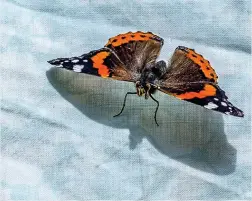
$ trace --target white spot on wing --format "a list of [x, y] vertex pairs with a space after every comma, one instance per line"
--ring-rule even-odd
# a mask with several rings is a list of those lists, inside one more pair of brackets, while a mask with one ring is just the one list
[[76, 63], [80, 61], [78, 59], [74, 59], [73, 61], [72, 59], [72, 63]]
[[89, 61], [85, 59], [84, 61], [83, 59], [83, 62], [87, 62]]
[[203, 106], [208, 109], [213, 109], [218, 108], [218, 105], [214, 104], [213, 102], [209, 102], [208, 105]]
[[223, 102], [221, 102], [221, 105], [226, 107], [227, 105], [227, 103]]
[[220, 100], [218, 98], [214, 98], [215, 102], [216, 101]]
[[77, 72], [81, 72], [84, 66], [82, 65], [74, 65], [73, 70], [73, 71]]

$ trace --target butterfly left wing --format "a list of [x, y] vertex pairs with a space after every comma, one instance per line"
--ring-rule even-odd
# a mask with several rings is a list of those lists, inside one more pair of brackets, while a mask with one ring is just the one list
[[135, 82], [140, 78], [143, 69], [150, 68], [154, 65], [157, 57], [163, 44], [163, 39], [158, 36], [153, 34], [150, 32], [145, 33], [139, 31], [137, 32], [129, 32], [124, 34], [120, 34], [109, 39], [108, 43], [106, 44], [104, 48], [98, 50], [92, 51], [87, 54], [82, 55], [78, 57], [66, 58], [60, 58], [49, 61], [48, 62], [53, 65], [80, 73], [85, 73], [98, 76], [105, 78], [113, 78], [113, 79], [126, 81]]
[[231, 104], [228, 100], [228, 98], [225, 93], [217, 84], [217, 76], [214, 70], [211, 66], [209, 62], [200, 55], [193, 50], [185, 47], [179, 46], [175, 51], [172, 57], [167, 71], [160, 79], [158, 85], [160, 87], [159, 90], [163, 92], [174, 96], [179, 99], [188, 101], [212, 110], [218, 111], [223, 113], [235, 116], [242, 117], [244, 116], [243, 112], [239, 109]]
[[113, 51], [108, 48], [103, 48], [98, 50], [92, 51], [86, 54], [80, 55], [82, 56], [67, 58], [62, 58], [54, 59], [48, 62], [53, 65], [57, 67], [63, 68], [79, 73], [83, 73], [98, 76], [104, 78], [110, 78], [118, 80], [133, 82], [137, 80], [140, 75], [128, 71], [123, 63]]

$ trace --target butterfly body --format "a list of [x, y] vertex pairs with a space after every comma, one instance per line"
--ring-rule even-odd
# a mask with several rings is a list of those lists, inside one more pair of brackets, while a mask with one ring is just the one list
[[182, 100], [188, 101], [195, 104], [200, 105], [208, 109], [215, 110], [226, 114], [240, 117], [244, 116], [243, 112], [229, 102], [225, 93], [218, 85], [217, 81], [218, 77], [211, 65], [209, 61], [192, 49], [182, 46], [178, 46], [175, 50], [168, 65], [163, 61], [156, 61], [161, 49], [163, 45], [163, 39], [149, 32], [146, 33], [138, 31], [139, 32], [130, 32], [118, 35], [109, 39], [108, 43], [102, 48], [77, 57], [67, 58], [60, 58], [49, 61], [50, 64], [76, 72], [89, 74], [105, 78], [109, 78], [122, 81], [135, 82], [136, 92], [131, 92], [126, 94], [125, 99], [128, 94], [136, 94], [139, 96], [145, 96], [146, 99], [150, 97], [158, 103], [158, 101], [153, 98], [152, 94], [158, 90]]
[[150, 93], [151, 94], [152, 94], [157, 90], [158, 86], [156, 84], [160, 76], [159, 75], [154, 69], [155, 69], [155, 66], [153, 66], [153, 67], [142, 72], [140, 77], [139, 80], [136, 81], [136, 89], [138, 96], [142, 96], [145, 95], [145, 98], [148, 99]]

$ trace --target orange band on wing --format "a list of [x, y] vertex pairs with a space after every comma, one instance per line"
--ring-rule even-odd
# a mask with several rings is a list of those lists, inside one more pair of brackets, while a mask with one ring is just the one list
[[172, 94], [176, 97], [180, 99], [187, 99], [200, 98], [204, 98], [208, 96], [214, 96], [216, 93], [216, 88], [213, 86], [209, 84], [206, 84], [203, 90], [202, 90], [198, 92], [187, 92], [183, 94], [178, 95], [176, 94]]
[[109, 70], [107, 66], [103, 64], [104, 60], [104, 59], [108, 57], [110, 53], [103, 51], [105, 52], [100, 52], [96, 54], [96, 55], [91, 58], [91, 59], [93, 62], [93, 67], [98, 69], [98, 74], [102, 77], [104, 78], [109, 76]]
[[191, 59], [194, 63], [198, 64], [206, 77], [210, 79], [214, 79], [215, 82], [217, 82], [217, 79], [218, 77], [214, 70], [211, 66], [209, 62], [200, 55], [193, 51], [194, 50], [188, 49], [187, 57]]
[[139, 32], [131, 33], [133, 32], [129, 32], [125, 34], [121, 34], [112, 38], [110, 38], [108, 42], [105, 46], [112, 45], [114, 47], [119, 46], [123, 44], [127, 43], [131, 41], [141, 41], [152, 40], [152, 37], [156, 37], [157, 36], [153, 34], [149, 32], [150, 33], [146, 33], [138, 31]]

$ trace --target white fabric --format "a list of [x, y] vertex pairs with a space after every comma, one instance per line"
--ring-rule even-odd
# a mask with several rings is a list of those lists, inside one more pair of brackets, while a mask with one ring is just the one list
[[[0, 25], [1, 49], [0, 55], [2, 100], [1, 125], [1, 181], [2, 191], [0, 195], [5, 200], [62, 200], [73, 199], [77, 200], [94, 199], [141, 199], [145, 200], [158, 199], [176, 200], [202, 199], [227, 200], [236, 199], [251, 200], [251, 86], [250, 23], [251, 13], [249, 1], [146, 1], [104, 1], [70, 0], [42, 1], [14, 0], [1, 2], [0, 11], [1, 21]], [[157, 117], [160, 127], [156, 126], [153, 118], [155, 107], [155, 102], [130, 95], [125, 110], [122, 115], [116, 118], [111, 117], [120, 111], [125, 92], [135, 90], [133, 83], [113, 81], [53, 68], [46, 61], [59, 57], [78, 56], [89, 51], [103, 47], [109, 37], [125, 32], [138, 30], [151, 31], [159, 35], [166, 40], [159, 59], [168, 60], [177, 46], [181, 45], [193, 48], [211, 62], [219, 77], [219, 84], [224, 90], [233, 104], [244, 111], [246, 117], [238, 118], [211, 111], [158, 92], [154, 97], [161, 102]]]

